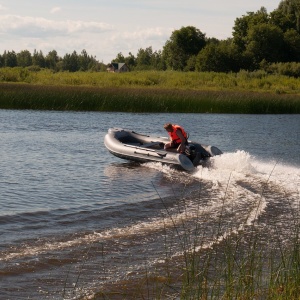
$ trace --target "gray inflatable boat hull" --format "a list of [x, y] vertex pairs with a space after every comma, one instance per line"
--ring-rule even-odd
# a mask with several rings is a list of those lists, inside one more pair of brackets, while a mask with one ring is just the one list
[[[146, 162], [158, 162], [164, 164], [172, 165], [188, 171], [193, 171], [195, 167], [190, 159], [184, 154], [180, 154], [174, 149], [168, 151], [164, 150], [164, 144], [170, 141], [168, 137], [158, 137], [141, 134], [120, 128], [110, 128], [104, 139], [104, 143], [109, 152], [117, 157], [124, 159], [143, 163]], [[197, 152], [203, 153], [203, 156], [208, 157], [222, 154], [222, 151], [213, 146], [202, 145], [196, 142], [188, 141], [195, 145]]]

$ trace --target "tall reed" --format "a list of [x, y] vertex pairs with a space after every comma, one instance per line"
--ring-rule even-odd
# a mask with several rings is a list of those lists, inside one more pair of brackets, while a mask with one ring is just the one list
[[0, 109], [28, 109], [51, 110], [97, 111], [142, 112], [166, 112], [199, 113], [245, 113], [249, 114], [284, 113], [300, 113], [300, 97], [293, 95], [250, 92], [218, 91], [193, 90], [148, 88], [100, 88], [89, 86], [58, 86], [5, 83], [0, 84]]

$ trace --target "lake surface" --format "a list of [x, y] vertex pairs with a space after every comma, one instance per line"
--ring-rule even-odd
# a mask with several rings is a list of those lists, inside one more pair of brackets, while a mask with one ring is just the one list
[[[196, 250], [208, 249], [232, 233], [242, 231], [255, 222], [266, 229], [266, 236], [275, 229], [281, 239], [289, 234], [291, 216], [299, 211], [300, 177], [300, 115], [240, 115], [206, 114], [150, 114], [0, 110], [0, 299], [76, 299], [84, 295], [91, 295], [106, 286], [137, 278], [147, 269], [149, 273], [166, 262], [165, 241], [172, 240], [168, 249], [168, 258], [181, 257], [182, 250], [179, 240], [173, 237], [182, 233], [174, 231], [174, 220], [184, 220], [191, 230], [196, 223], [202, 239]], [[210, 168], [199, 166], [193, 175], [158, 164], [134, 164], [113, 156], [104, 148], [103, 139], [109, 127], [120, 127], [158, 136], [167, 136], [163, 126], [167, 121], [182, 125], [190, 135], [190, 139], [219, 147], [225, 154], [212, 159]], [[220, 228], [220, 212], [225, 222]], [[268, 222], [272, 213], [272, 225]]]

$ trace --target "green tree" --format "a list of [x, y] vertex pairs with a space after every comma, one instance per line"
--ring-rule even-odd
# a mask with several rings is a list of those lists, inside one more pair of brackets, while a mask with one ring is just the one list
[[160, 51], [154, 51], [151, 57], [151, 66], [154, 68], [152, 69], [159, 70], [165, 70], [166, 68], [162, 58], [162, 51], [158, 50]]
[[74, 52], [71, 54], [65, 54], [65, 55], [62, 60], [63, 63], [62, 64], [63, 70], [71, 72], [75, 72], [79, 70], [79, 59], [76, 51], [72, 51]]
[[284, 50], [285, 58], [284, 60], [290, 62], [300, 62], [300, 34], [294, 29], [288, 29], [284, 34], [285, 52]]
[[23, 50], [17, 54], [17, 65], [21, 67], [27, 67], [32, 65], [32, 58], [31, 53], [27, 50]]
[[149, 68], [151, 65], [151, 60], [153, 53], [152, 47], [149, 47], [145, 49], [140, 48], [138, 51], [136, 60], [137, 66], [137, 68], [142, 69], [149, 69]]
[[131, 69], [135, 67], [136, 65], [136, 59], [134, 55], [130, 52], [129, 53], [127, 57], [125, 57], [124, 61], [129, 68]]
[[284, 43], [283, 34], [282, 30], [278, 27], [274, 25], [270, 24], [259, 24], [251, 27], [247, 35], [247, 40], [248, 42], [246, 46], [246, 53], [253, 57], [253, 63], [258, 64], [264, 59], [269, 62], [277, 62], [281, 61], [283, 57]]
[[87, 51], [84, 48], [78, 58], [79, 69], [82, 71], [86, 71], [88, 70], [95, 69], [96, 67], [97, 62], [95, 57], [88, 55]]
[[268, 13], [264, 7], [263, 6], [260, 10], [255, 13], [253, 12], [248, 12], [247, 15], [242, 16], [241, 18], [237, 18], [235, 21], [233, 29], [233, 40], [235, 44], [239, 47], [240, 51], [244, 51], [249, 41], [248, 40], [248, 33], [251, 28], [256, 25], [268, 23], [269, 17]]
[[96, 70], [100, 69], [99, 63], [96, 59], [96, 56], [89, 56], [89, 62], [87, 71], [88, 70]]
[[42, 52], [43, 51], [39, 51], [39, 52], [35, 49], [33, 54], [32, 57], [32, 64], [36, 66], [38, 66], [42, 68], [45, 68], [45, 58]]
[[283, 12], [285, 16], [286, 15], [289, 15], [294, 21], [295, 28], [299, 33], [300, 31], [300, 0], [283, 0], [285, 1], [281, 1], [279, 5], [278, 10]]
[[15, 51], [11, 50], [13, 51], [5, 51], [3, 55], [4, 65], [6, 67], [16, 67], [17, 65], [17, 56], [15, 52]]
[[283, 10], [277, 9], [270, 13], [269, 23], [277, 26], [284, 32], [290, 29], [296, 29], [296, 21], [295, 16], [289, 13], [285, 13]]
[[82, 71], [87, 71], [89, 68], [89, 64], [91, 60], [91, 59], [86, 50], [84, 48], [81, 52], [81, 53], [78, 58], [79, 69]]
[[196, 58], [196, 71], [204, 71], [225, 72], [236, 72], [240, 70], [242, 58], [238, 50], [237, 46], [233, 43], [231, 39], [227, 40], [216, 43], [210, 43], [204, 48], [200, 51]]
[[[184, 71], [195, 71], [196, 69], [197, 56], [195, 55], [193, 55], [189, 57], [186, 64]], [[199, 54], [201, 52], [200, 50]]]
[[184, 70], [187, 64], [187, 62], [190, 56], [197, 55], [201, 49], [206, 45], [205, 35], [200, 30], [192, 26], [183, 27], [179, 30], [173, 31], [171, 36], [169, 40], [165, 44], [162, 55], [167, 67], [171, 69], [178, 70]]
[[116, 55], [118, 56], [113, 60], [112, 61], [112, 62], [119, 63], [125, 63], [125, 58], [123, 54], [121, 53], [123, 52], [120, 52]]
[[45, 58], [45, 63], [46, 67], [53, 70], [57, 70], [57, 63], [59, 62], [59, 58], [56, 50], [53, 50], [49, 52]]
[[262, 61], [268, 63], [284, 61], [299, 61], [300, 56], [299, 55], [299, 16], [300, 0], [285, 0], [280, 3], [278, 8], [269, 14], [264, 7], [255, 13], [251, 12], [241, 18], [236, 19], [233, 34], [233, 41], [238, 47], [244, 58], [252, 61], [250, 69], [253, 69], [260, 66]]

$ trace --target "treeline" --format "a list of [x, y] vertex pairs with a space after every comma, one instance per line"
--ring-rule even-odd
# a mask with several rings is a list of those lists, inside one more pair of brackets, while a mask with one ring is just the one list
[[81, 71], [97, 71], [106, 70], [106, 66], [102, 63], [98, 62], [95, 57], [90, 55], [84, 50], [79, 54], [75, 51], [71, 54], [67, 54], [63, 57], [59, 57], [56, 50], [52, 50], [45, 56], [42, 51], [33, 50], [35, 51], [32, 55], [29, 50], [24, 50], [18, 53], [14, 51], [4, 51], [3, 55], [0, 55], [0, 67], [27, 67], [33, 70], [37, 70], [42, 68], [46, 68], [55, 71], [68, 71], [72, 72]]
[[[233, 37], [226, 40], [219, 40], [215, 38], [209, 38], [197, 28], [189, 26], [173, 31], [170, 38], [166, 42], [162, 50], [153, 51], [151, 46], [145, 49], [139, 49], [136, 56], [130, 52], [126, 57], [120, 52], [112, 62], [126, 63], [131, 70], [164, 70], [212, 72], [231, 72], [262, 70], [268, 73], [278, 73], [284, 75], [300, 77], [300, 0], [285, 0], [280, 2], [279, 7], [269, 14], [263, 7], [256, 12], [250, 12], [235, 20], [233, 31]], [[95, 57], [91, 56], [84, 50], [79, 54], [75, 51], [71, 54], [67, 54], [62, 58], [58, 56], [55, 50], [49, 52], [45, 57], [41, 51], [34, 51], [33, 56], [27, 49], [18, 53], [11, 51], [5, 51], [0, 57], [0, 67], [16, 67], [47, 68], [57, 71], [70, 71], [70, 72], [91, 70], [96, 71], [105, 71], [108, 66], [97, 61]]]

